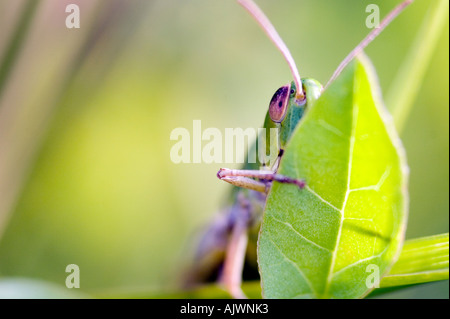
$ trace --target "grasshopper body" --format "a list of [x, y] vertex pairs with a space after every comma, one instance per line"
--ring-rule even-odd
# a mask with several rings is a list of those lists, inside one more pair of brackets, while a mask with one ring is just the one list
[[[294, 82], [281, 87], [275, 93], [271, 99], [264, 123], [266, 133], [271, 128], [277, 128], [277, 141], [269, 141], [279, 146], [277, 159], [271, 162], [269, 158], [264, 158], [254, 163], [246, 163], [241, 170], [235, 170], [221, 169], [217, 174], [219, 178], [239, 187], [233, 189], [227, 202], [232, 204], [225, 207], [213, 222], [202, 238], [197, 253], [197, 262], [194, 273], [190, 274], [190, 280], [199, 282], [211, 280], [220, 280], [236, 297], [241, 295], [239, 288], [244, 264], [247, 265], [245, 272], [251, 278], [257, 278], [256, 247], [259, 229], [266, 198], [273, 181], [297, 184], [301, 189], [305, 182], [292, 179], [276, 174], [285, 147], [304, 114], [315, 102], [323, 89], [320, 83], [312, 79], [302, 79], [304, 98], [299, 101], [296, 87]], [[252, 147], [257, 148], [257, 142]], [[271, 166], [267, 165], [272, 162]]]

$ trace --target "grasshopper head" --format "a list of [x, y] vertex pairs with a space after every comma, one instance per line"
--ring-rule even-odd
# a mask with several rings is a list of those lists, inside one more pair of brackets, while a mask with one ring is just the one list
[[313, 79], [305, 78], [302, 81], [304, 96], [301, 100], [297, 99], [297, 89], [294, 81], [279, 88], [275, 93], [270, 101], [268, 113], [271, 121], [277, 126], [279, 125], [280, 143], [281, 148], [283, 148], [290, 138], [290, 137], [303, 115], [306, 108], [312, 105], [319, 97], [323, 88], [319, 82]]

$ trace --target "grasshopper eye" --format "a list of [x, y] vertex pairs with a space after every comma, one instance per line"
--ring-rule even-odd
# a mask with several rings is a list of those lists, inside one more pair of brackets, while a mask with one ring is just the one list
[[269, 115], [272, 121], [278, 123], [282, 122], [285, 116], [286, 116], [288, 103], [291, 89], [291, 84], [286, 84], [288, 85], [283, 86], [276, 91], [272, 98], [270, 102], [269, 109]]

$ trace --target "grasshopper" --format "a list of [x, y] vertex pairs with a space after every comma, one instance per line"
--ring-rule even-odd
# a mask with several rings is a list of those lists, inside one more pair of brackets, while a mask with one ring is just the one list
[[[222, 168], [217, 173], [218, 178], [235, 186], [229, 199], [232, 204], [224, 208], [222, 212], [214, 220], [200, 242], [197, 253], [196, 264], [188, 280], [193, 282], [218, 281], [235, 298], [246, 298], [241, 289], [243, 276], [254, 279], [258, 278], [256, 259], [256, 244], [267, 195], [273, 182], [295, 184], [301, 189], [306, 185], [306, 181], [291, 178], [277, 173], [278, 168], [284, 152], [285, 147], [302, 118], [303, 114], [312, 107], [323, 91], [338, 76], [348, 63], [364, 49], [386, 26], [410, 4], [413, 0], [404, 1], [391, 11], [383, 20], [378, 27], [372, 30], [348, 55], [340, 64], [324, 88], [318, 81], [310, 78], [301, 78], [294, 61], [288, 49], [269, 20], [258, 6], [251, 0], [238, 0], [239, 4], [243, 6], [255, 19], [282, 54], [289, 65], [294, 80], [278, 89], [271, 99], [264, 123], [265, 130], [276, 128], [278, 133], [275, 141], [269, 141], [278, 145], [278, 154], [275, 160], [266, 156], [259, 157], [257, 163], [246, 163], [241, 170]], [[256, 144], [252, 147], [257, 148]]]

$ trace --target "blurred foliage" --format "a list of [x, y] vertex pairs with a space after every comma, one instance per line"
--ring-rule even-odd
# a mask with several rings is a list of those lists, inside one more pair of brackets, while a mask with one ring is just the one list
[[[0, 101], [0, 275], [29, 277], [64, 285], [66, 265], [74, 263], [80, 266], [82, 291], [90, 293], [139, 288], [170, 289], [176, 286], [191, 257], [197, 234], [210, 220], [229, 190], [228, 184], [218, 182], [215, 174], [220, 164], [173, 164], [170, 160], [170, 132], [177, 127], [184, 127], [192, 132], [192, 120], [201, 119], [203, 128], [258, 127], [262, 124], [269, 101], [275, 89], [291, 80], [289, 70], [281, 56], [244, 10], [233, 1], [129, 0], [40, 0], [26, 34], [14, 57]], [[449, 200], [448, 26], [447, 22], [402, 135], [410, 167], [410, 209], [407, 238], [448, 232]], [[343, 57], [368, 33], [365, 23], [367, 3], [378, 3], [383, 17], [394, 5], [393, 1], [259, 0], [259, 4], [273, 22], [293, 54], [302, 76], [311, 76], [325, 84]], [[387, 92], [432, 1], [417, 0], [365, 50], [376, 67], [383, 93]], [[0, 64], [3, 60], [23, 10], [32, 0], [9, 1], [0, 0]], [[391, 297], [448, 298], [448, 281], [393, 293]], [[81, 29], [65, 28], [65, 6], [70, 3], [79, 4], [81, 12]]]
[[75, 289], [70, 290], [63, 286], [40, 280], [34, 280], [23, 278], [15, 278], [13, 279], [0, 279], [0, 299], [75, 299], [84, 298], [82, 299], [90, 298], [90, 296], [80, 292]]

